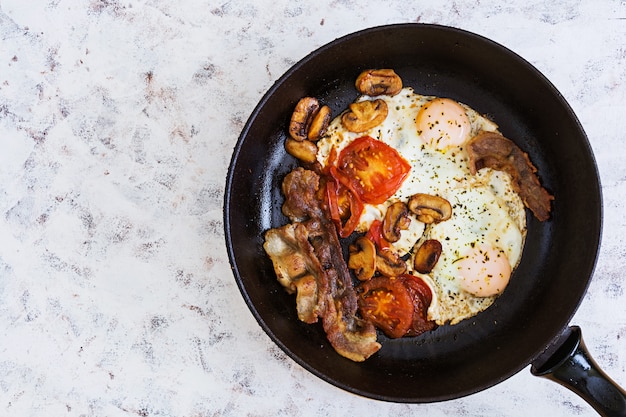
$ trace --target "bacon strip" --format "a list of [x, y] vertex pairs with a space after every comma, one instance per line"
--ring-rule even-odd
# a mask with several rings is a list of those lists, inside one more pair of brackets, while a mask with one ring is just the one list
[[469, 156], [470, 173], [474, 174], [483, 167], [487, 167], [508, 173], [511, 177], [514, 190], [519, 194], [523, 202], [533, 213], [538, 220], [543, 221], [548, 220], [550, 216], [552, 196], [542, 187], [536, 175], [537, 170], [523, 151], [510, 140], [495, 132], [481, 132], [468, 142], [467, 149]]
[[315, 172], [298, 167], [285, 177], [282, 188], [286, 198], [282, 211], [293, 223], [266, 232], [264, 248], [272, 260], [279, 281], [290, 293], [297, 292], [296, 302], [299, 319], [311, 324], [321, 318], [324, 330], [330, 343], [339, 354], [354, 361], [363, 361], [380, 349], [374, 326], [356, 316], [358, 307], [356, 293], [344, 258], [335, 227], [326, 209], [317, 198], [320, 177]]

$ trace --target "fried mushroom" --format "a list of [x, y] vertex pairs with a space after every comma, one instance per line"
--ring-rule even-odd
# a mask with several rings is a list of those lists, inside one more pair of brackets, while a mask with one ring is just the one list
[[344, 127], [348, 130], [355, 133], [361, 133], [379, 125], [384, 121], [388, 113], [388, 107], [385, 101], [381, 99], [374, 100], [367, 100], [351, 103], [349, 106], [349, 110], [344, 113], [341, 118], [341, 121]]
[[370, 69], [362, 72], [356, 79], [355, 86], [360, 93], [371, 96], [386, 95], [392, 96], [398, 94], [402, 88], [402, 79], [397, 75], [393, 69]]
[[320, 105], [317, 99], [313, 97], [304, 97], [298, 101], [292, 114], [289, 126], [289, 134], [295, 141], [303, 141], [308, 139], [308, 133], [310, 125], [319, 111]]
[[381, 274], [385, 276], [392, 277], [398, 276], [406, 272], [407, 266], [405, 262], [398, 253], [390, 249], [385, 249], [377, 253], [376, 260], [376, 270]]
[[438, 240], [430, 239], [424, 241], [416, 251], [414, 259], [414, 269], [418, 272], [424, 274], [430, 273], [438, 261], [442, 251], [442, 245]]
[[374, 243], [366, 237], [362, 236], [356, 240], [353, 244], [349, 246], [349, 254], [348, 267], [353, 270], [356, 276], [359, 280], [364, 281], [371, 279], [376, 271], [376, 249]]
[[408, 215], [408, 209], [405, 203], [401, 202], [394, 202], [387, 210], [383, 221], [382, 234], [385, 239], [390, 242], [397, 242], [400, 238], [401, 230], [406, 230], [410, 224], [410, 219]]
[[325, 134], [328, 127], [330, 123], [332, 117], [331, 108], [325, 105], [319, 108], [319, 110], [314, 116], [308, 129], [307, 136], [308, 140], [315, 142], [321, 138]]
[[417, 216], [418, 220], [426, 224], [437, 223], [447, 220], [452, 216], [452, 208], [450, 203], [445, 199], [441, 197], [428, 194], [418, 193], [412, 196], [411, 196], [408, 202], [408, 209]]
[[288, 153], [298, 159], [304, 162], [308, 163], [312, 163], [316, 161], [317, 153], [318, 149], [316, 144], [308, 140], [299, 141], [291, 138], [287, 138], [285, 142], [285, 148]]

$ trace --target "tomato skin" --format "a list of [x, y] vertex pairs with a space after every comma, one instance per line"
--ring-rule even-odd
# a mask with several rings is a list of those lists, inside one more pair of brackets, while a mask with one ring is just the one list
[[336, 166], [332, 165], [330, 169], [331, 175], [339, 182], [349, 189], [365, 203], [374, 204], [382, 204], [399, 189], [411, 169], [411, 165], [393, 148], [384, 143], [369, 136], [363, 136], [356, 139], [344, 148], [337, 157]]
[[435, 323], [427, 319], [427, 311], [432, 301], [432, 292], [426, 283], [420, 278], [411, 274], [404, 274], [397, 278], [402, 281], [409, 291], [411, 295], [413, 303], [413, 318], [412, 323], [406, 335], [409, 336], [416, 336], [425, 332], [432, 330], [437, 327]]
[[384, 238], [382, 232], [383, 222], [377, 219], [372, 222], [366, 236], [368, 238], [374, 242], [378, 250], [381, 251], [390, 247], [391, 247], [391, 243]]
[[360, 288], [361, 291], [358, 299], [359, 311], [364, 319], [370, 321], [390, 338], [399, 338], [405, 335], [412, 325], [413, 319], [413, 302], [411, 294], [408, 289], [401, 280], [394, 278], [384, 277], [375, 277], [370, 280], [363, 283]]
[[432, 301], [432, 293], [429, 286], [419, 277], [408, 273], [400, 276], [399, 278], [412, 290], [418, 295], [427, 309]]
[[[326, 183], [326, 192], [331, 218], [335, 224], [339, 235], [342, 239], [348, 237], [357, 227], [364, 207], [359, 198], [355, 196], [352, 192], [341, 185], [337, 185], [331, 178]], [[339, 202], [341, 198], [347, 198], [349, 207], [349, 217], [344, 221]]]

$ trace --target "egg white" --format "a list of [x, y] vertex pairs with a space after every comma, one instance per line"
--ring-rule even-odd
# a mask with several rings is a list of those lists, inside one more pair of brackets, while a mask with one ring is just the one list
[[[318, 160], [322, 166], [326, 166], [332, 149], [338, 154], [346, 146], [356, 138], [367, 135], [382, 141], [397, 150], [412, 168], [399, 190], [384, 203], [379, 205], [366, 204], [357, 231], [365, 233], [375, 219], [383, 219], [388, 206], [397, 201], [406, 201], [416, 192], [437, 195], [447, 199], [454, 206], [452, 219], [433, 225], [425, 225], [413, 217], [409, 229], [401, 232], [401, 239], [393, 244], [395, 250], [404, 255], [411, 253], [415, 245], [426, 239], [438, 239], [442, 244], [442, 253], [433, 271], [423, 278], [433, 291], [433, 300], [428, 311], [428, 318], [440, 324], [448, 323], [455, 324], [484, 310], [492, 304], [496, 297], [477, 297], [462, 290], [455, 262], [466, 247], [483, 241], [503, 251], [514, 270], [520, 260], [525, 236], [526, 222], [524, 206], [518, 195], [512, 190], [509, 174], [484, 168], [475, 175], [470, 174], [467, 155], [462, 146], [441, 150], [434, 149], [421, 139], [415, 123], [420, 108], [436, 97], [416, 94], [411, 87], [406, 87], [396, 96], [378, 96], [386, 101], [389, 113], [383, 123], [366, 132], [356, 133], [347, 131], [342, 125], [340, 115], [332, 121], [325, 136], [318, 141]], [[497, 125], [465, 104], [459, 103], [465, 110], [471, 124], [469, 139], [481, 131], [497, 131]], [[372, 99], [367, 96], [361, 96], [357, 101]]]
[[520, 207], [523, 214], [523, 206], [517, 195], [496, 194], [495, 189], [509, 179], [492, 170], [485, 170], [479, 180], [472, 179], [460, 183], [458, 187], [447, 191], [445, 198], [449, 200], [453, 208], [452, 218], [446, 221], [428, 226], [423, 235], [423, 239], [436, 239], [442, 243], [442, 251], [438, 262], [429, 274], [435, 283], [434, 291], [437, 292], [439, 302], [430, 304], [429, 318], [440, 324], [447, 322], [455, 324], [482, 311], [492, 304], [497, 296], [477, 297], [463, 290], [458, 268], [458, 263], [466, 252], [475, 246], [487, 244], [502, 252], [506, 257], [512, 269], [516, 267], [521, 257], [525, 233], [525, 224], [519, 220], [526, 219], [517, 212]]

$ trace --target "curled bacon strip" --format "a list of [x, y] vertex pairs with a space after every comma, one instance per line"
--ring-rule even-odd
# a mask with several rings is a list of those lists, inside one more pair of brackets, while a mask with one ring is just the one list
[[496, 132], [481, 132], [468, 142], [467, 147], [469, 158], [470, 172], [474, 174], [483, 167], [487, 167], [508, 173], [511, 177], [514, 190], [519, 194], [525, 206], [529, 208], [538, 220], [543, 221], [550, 219], [551, 201], [555, 198], [542, 187], [536, 174], [537, 170], [528, 157], [515, 143]]

